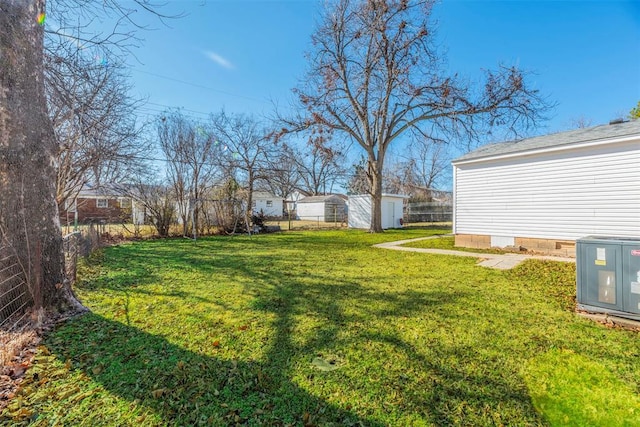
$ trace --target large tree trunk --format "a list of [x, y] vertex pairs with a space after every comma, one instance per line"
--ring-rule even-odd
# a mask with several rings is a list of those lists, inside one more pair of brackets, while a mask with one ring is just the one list
[[371, 220], [369, 232], [374, 233], [378, 233], [383, 232], [382, 223], [382, 173], [382, 157], [380, 154], [377, 160], [371, 156], [369, 157], [368, 166], [369, 171], [368, 175], [369, 179], [371, 200]]
[[64, 260], [60, 225], [55, 197], [56, 174], [54, 161], [57, 147], [52, 126], [48, 117], [44, 89], [43, 64], [43, 28], [39, 21], [39, 15], [45, 11], [45, 0], [1, 0], [0, 5], [0, 215], [0, 233], [20, 261], [35, 305], [62, 311], [79, 307], [64, 276]]

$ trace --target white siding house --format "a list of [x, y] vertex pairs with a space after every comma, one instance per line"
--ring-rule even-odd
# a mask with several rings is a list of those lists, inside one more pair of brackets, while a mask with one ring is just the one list
[[551, 253], [574, 254], [575, 239], [589, 235], [640, 236], [640, 119], [635, 121], [604, 125], [511, 142], [488, 145], [453, 161], [454, 189], [454, 218], [453, 231], [456, 236], [456, 245], [473, 247], [506, 246], [521, 246], [528, 249]]
[[323, 222], [340, 222], [344, 220], [346, 209], [346, 202], [342, 197], [335, 195], [325, 195], [323, 196], [311, 196], [303, 198], [297, 201], [296, 213], [298, 218], [302, 220], [311, 220]]
[[[371, 195], [349, 195], [348, 206], [349, 211], [348, 218], [348, 224], [350, 228], [365, 229], [370, 228], [371, 220]], [[385, 229], [402, 227], [403, 209], [404, 200], [409, 197], [402, 195], [382, 194], [381, 216], [382, 228]]]
[[252, 211], [255, 213], [263, 212], [266, 217], [282, 218], [283, 214], [283, 199], [267, 192], [254, 192], [252, 198]]

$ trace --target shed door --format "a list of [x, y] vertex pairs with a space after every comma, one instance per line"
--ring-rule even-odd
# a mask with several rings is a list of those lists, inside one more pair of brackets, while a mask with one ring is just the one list
[[382, 219], [383, 219], [382, 224], [383, 228], [393, 228], [395, 224], [395, 203], [393, 202], [387, 202], [386, 205], [386, 211]]

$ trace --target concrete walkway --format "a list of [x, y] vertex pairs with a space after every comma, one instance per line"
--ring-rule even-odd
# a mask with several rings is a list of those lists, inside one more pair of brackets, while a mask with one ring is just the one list
[[485, 267], [506, 270], [511, 269], [527, 259], [538, 259], [565, 262], [575, 262], [575, 258], [536, 255], [512, 254], [496, 254], [480, 253], [451, 250], [420, 248], [414, 248], [401, 245], [413, 242], [429, 239], [439, 238], [444, 236], [431, 236], [427, 237], [419, 238], [377, 244], [373, 246], [379, 248], [403, 251], [456, 256], [480, 258], [478, 265]]

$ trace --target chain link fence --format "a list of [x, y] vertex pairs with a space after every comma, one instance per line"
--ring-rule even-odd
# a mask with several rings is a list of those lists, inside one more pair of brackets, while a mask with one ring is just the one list
[[407, 224], [451, 222], [453, 218], [453, 207], [451, 203], [433, 202], [411, 202], [406, 205], [405, 212], [405, 220]]
[[65, 258], [65, 270], [66, 278], [72, 283], [76, 282], [77, 267], [79, 259], [87, 256], [99, 247], [101, 243], [100, 232], [99, 228], [93, 225], [89, 225], [80, 231], [73, 232], [68, 234], [63, 237], [63, 247]]
[[0, 330], [5, 329], [11, 329], [23, 319], [27, 308], [33, 305], [34, 300], [34, 296], [28, 285], [25, 275], [25, 271], [20, 264], [19, 259], [8, 244], [3, 244], [0, 248]]
[[[8, 243], [1, 243], [0, 248], [0, 332], [13, 330], [20, 324], [28, 313], [30, 308], [36, 305], [36, 301], [40, 300], [40, 291], [38, 283], [30, 283], [26, 270], [20, 263], [19, 259], [13, 248]], [[100, 233], [97, 227], [89, 226], [80, 231], [68, 234], [63, 237], [63, 247], [65, 259], [65, 269], [66, 279], [73, 283], [75, 283], [78, 260], [88, 255], [100, 246]], [[36, 250], [36, 258], [40, 254]]]

